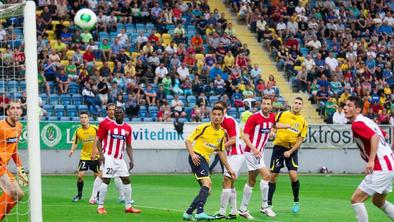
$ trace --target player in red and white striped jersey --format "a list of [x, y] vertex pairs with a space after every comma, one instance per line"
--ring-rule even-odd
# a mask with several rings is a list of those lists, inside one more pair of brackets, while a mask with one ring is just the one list
[[[100, 131], [100, 129], [103, 129], [103, 126], [115, 120], [115, 109], [116, 105], [113, 103], [108, 103], [106, 107], [107, 115], [99, 124], [98, 132], [97, 135], [99, 135]], [[125, 198], [123, 185], [122, 181], [119, 177], [115, 177], [114, 180], [115, 186], [119, 196], [118, 198], [119, 202], [123, 203], [125, 202]], [[102, 181], [100, 177], [96, 177], [95, 181], [94, 182], [94, 189], [99, 189], [101, 185]], [[92, 156], [91, 159], [95, 159], [95, 158], [98, 153], [97, 147], [98, 137], [96, 137], [95, 147], [94, 148], [94, 152], [92, 152]], [[91, 198], [89, 201], [90, 204], [96, 204], [96, 199]], [[133, 199], [132, 202], [134, 202]]]
[[[102, 126], [98, 131], [98, 138], [99, 142], [97, 144], [101, 159], [103, 160], [103, 176], [99, 195], [98, 208], [97, 212], [100, 214], [105, 214], [107, 213], [104, 207], [104, 202], [110, 180], [110, 179], [118, 176], [122, 180], [125, 197], [125, 213], [141, 213], [139, 209], [132, 208], [131, 195], [131, 188], [129, 176], [129, 171], [134, 167], [132, 147], [131, 145], [132, 139], [132, 130], [131, 126], [124, 122], [124, 111], [122, 107], [115, 107], [115, 121], [109, 122]], [[129, 158], [129, 168], [127, 167], [123, 158], [123, 154], [125, 149]]]
[[366, 176], [354, 193], [351, 200], [356, 216], [359, 222], [368, 222], [368, 214], [364, 202], [370, 197], [372, 197], [372, 201], [375, 206], [379, 208], [390, 218], [394, 221], [394, 205], [387, 201], [386, 198], [387, 193], [392, 192], [392, 182], [394, 178], [394, 155], [390, 146], [385, 140], [385, 132], [372, 120], [362, 115], [363, 103], [362, 98], [350, 96], [348, 99], [344, 108], [345, 116], [351, 121], [353, 134], [356, 142], [360, 150], [361, 156], [367, 163], [365, 167]]
[[[270, 172], [264, 162], [264, 148], [268, 141], [268, 139], [274, 136], [273, 127], [280, 127], [275, 125], [275, 114], [271, 113], [272, 109], [272, 99], [268, 97], [264, 97], [262, 101], [262, 106], [260, 111], [255, 113], [249, 117], [245, 125], [243, 138], [246, 145], [244, 153], [248, 169], [248, 181], [244, 186], [242, 203], [239, 210], [239, 214], [247, 219], [253, 219], [247, 208], [250, 200], [253, 188], [256, 182], [256, 178], [259, 173], [261, 177], [260, 186], [262, 201], [262, 205], [260, 211], [273, 218], [276, 215], [268, 205], [267, 201], [268, 199], [268, 185], [270, 178]], [[282, 128], [286, 128], [288, 126], [279, 126]]]
[[[225, 144], [227, 151], [227, 159], [229, 164], [236, 174], [237, 178], [244, 161], [243, 148], [241, 142], [240, 128], [236, 120], [232, 117], [227, 114], [227, 106], [226, 102], [220, 101], [215, 104], [215, 106], [223, 107], [225, 115], [221, 123], [221, 127], [223, 128], [226, 133], [226, 137], [227, 141]], [[228, 172], [226, 169], [224, 172], [223, 184], [223, 188], [220, 201], [220, 208], [218, 214], [214, 215], [216, 219], [222, 219], [226, 218], [226, 212], [228, 204], [230, 201], [231, 211], [227, 218], [230, 219], [235, 219], [237, 214], [236, 191], [234, 185], [235, 181]]]

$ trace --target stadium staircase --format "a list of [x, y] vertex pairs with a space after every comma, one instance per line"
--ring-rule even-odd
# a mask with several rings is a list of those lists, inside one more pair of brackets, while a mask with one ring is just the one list
[[323, 120], [316, 111], [316, 107], [308, 101], [309, 96], [305, 93], [296, 93], [292, 92], [291, 83], [287, 81], [283, 73], [279, 71], [276, 67], [274, 63], [270, 58], [268, 53], [257, 40], [255, 36], [248, 28], [245, 24], [239, 24], [235, 15], [231, 14], [229, 10], [224, 3], [220, 0], [211, 0], [207, 2], [212, 10], [217, 8], [219, 12], [225, 13], [227, 20], [233, 24], [233, 28], [236, 35], [239, 40], [243, 43], [247, 44], [250, 51], [250, 58], [252, 64], [258, 64], [262, 70], [264, 75], [263, 78], [266, 82], [268, 79], [269, 74], [271, 74], [275, 77], [276, 83], [280, 91], [280, 95], [284, 97], [290, 104], [293, 99], [298, 96], [302, 97], [304, 101], [304, 107], [302, 113], [306, 118], [309, 123], [316, 123], [321, 124], [325, 122]]

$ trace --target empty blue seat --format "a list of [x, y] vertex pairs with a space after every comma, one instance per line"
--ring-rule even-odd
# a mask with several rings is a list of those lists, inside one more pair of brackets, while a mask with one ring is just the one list
[[67, 105], [66, 108], [67, 115], [71, 117], [77, 117], [77, 112], [78, 114], [77, 110], [77, 106], [75, 105]]
[[86, 105], [79, 105], [77, 106], [78, 108], [79, 113], [80, 112], [84, 111], [88, 112], [89, 110], [88, 111], [88, 106]]
[[157, 117], [158, 109], [156, 106], [149, 106], [148, 111], [150, 115], [151, 118], [153, 118]]
[[65, 109], [64, 105], [56, 105], [54, 106], [55, 116], [56, 116], [60, 117], [65, 116]]
[[59, 96], [56, 94], [51, 94], [49, 97], [49, 103], [53, 105], [55, 105], [59, 104]]
[[73, 82], [71, 83], [70, 83], [68, 91], [70, 94], [75, 94], [79, 93], [79, 85]]
[[48, 98], [47, 94], [40, 94], [40, 98], [41, 98], [43, 104], [47, 104], [48, 102]]
[[49, 116], [53, 116], [54, 112], [53, 107], [53, 105], [49, 104], [45, 105], [43, 105], [44, 110], [48, 111], [47, 112], [48, 117]]
[[71, 102], [75, 105], [82, 105], [83, 103], [83, 97], [81, 95], [77, 94], [73, 94], [72, 97], [72, 101], [74, 102]]
[[78, 121], [78, 123], [80, 119], [78, 118], [80, 117], [73, 116], [72, 118], [71, 116], [71, 121]]
[[64, 117], [60, 117], [60, 121], [70, 121], [71, 120], [70, 117], [68, 117], [62, 116]]
[[48, 119], [46, 120], [51, 121], [57, 121], [60, 119], [56, 116], [50, 116], [46, 118]]
[[147, 116], [146, 115], [147, 110], [145, 106], [141, 106], [139, 112], [138, 116], [143, 118]]
[[20, 84], [16, 81], [8, 81], [7, 83], [7, 87], [8, 91], [14, 91], [14, 92], [18, 91], [19, 85]]
[[210, 96], [209, 98], [209, 102], [211, 106], [215, 104], [219, 99], [217, 96]]
[[146, 117], [142, 119], [142, 121], [147, 122], [151, 122], [154, 120], [152, 119], [154, 118]]
[[70, 105], [71, 103], [71, 96], [68, 94], [62, 94], [60, 97], [60, 104], [66, 105]]

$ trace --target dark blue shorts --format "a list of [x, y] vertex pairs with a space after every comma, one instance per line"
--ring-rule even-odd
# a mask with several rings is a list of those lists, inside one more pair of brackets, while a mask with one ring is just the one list
[[275, 145], [273, 148], [273, 150], [270, 165], [271, 172], [276, 173], [280, 173], [281, 168], [282, 168], [286, 165], [286, 166], [289, 171], [292, 170], [298, 171], [298, 150], [292, 153], [292, 154], [289, 158], [285, 158], [284, 156], [284, 152], [288, 151], [290, 149], [281, 146]]
[[190, 155], [189, 154], [188, 160], [191, 167], [192, 172], [195, 174], [197, 180], [200, 180], [204, 178], [209, 177], [209, 165], [204, 157], [200, 154], [196, 153], [200, 158], [200, 164], [197, 166], [194, 164], [192, 160]]

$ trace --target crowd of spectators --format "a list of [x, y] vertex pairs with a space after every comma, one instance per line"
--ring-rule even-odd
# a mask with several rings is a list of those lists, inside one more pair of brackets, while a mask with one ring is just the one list
[[[37, 19], [38, 62], [41, 93], [45, 93], [47, 97], [53, 94], [79, 94], [83, 96], [85, 104], [89, 106], [89, 111], [96, 116], [100, 115], [108, 102], [113, 102], [125, 108], [129, 117], [145, 117], [162, 121], [170, 121], [174, 118], [186, 118], [192, 121], [200, 121], [208, 116], [210, 106], [217, 100], [223, 100], [237, 111], [230, 114], [238, 118], [246, 105], [253, 110], [259, 97], [270, 96], [275, 100], [275, 109], [284, 109], [286, 105], [280, 95], [273, 76], [262, 78], [263, 72], [259, 66], [250, 63], [248, 44], [242, 44], [235, 35], [231, 23], [227, 21], [225, 14], [209, 7], [207, 0], [186, 2], [180, 1], [125, 1], [87, 0], [83, 1], [51, 0], [39, 0]], [[98, 20], [95, 28], [89, 31], [80, 29], [73, 24], [74, 15], [80, 8], [90, 8], [97, 14]], [[10, 53], [9, 58], [14, 61], [19, 53], [23, 53], [23, 42], [3, 45], [4, 50]], [[8, 21], [0, 27], [0, 38], [17, 38], [23, 35], [13, 36], [15, 24]], [[2, 53], [2, 59], [5, 59], [6, 53]], [[43, 98], [44, 103], [49, 101]]]
[[292, 83], [294, 91], [303, 91], [310, 94], [311, 102], [317, 105], [318, 111], [327, 122], [341, 123], [346, 122], [337, 118], [342, 111], [344, 101], [351, 95], [357, 95], [363, 98], [365, 102], [363, 113], [380, 124], [387, 124], [391, 121], [394, 126], [394, 79], [393, 75], [394, 65], [394, 16], [394, 1], [343, 1], [293, 0], [281, 1], [237, 0], [227, 2], [241, 20], [245, 21], [252, 31], [257, 33], [257, 40], [270, 50], [273, 58], [277, 61], [278, 68], [283, 69]]

